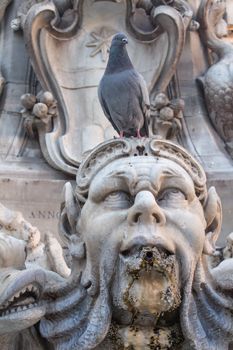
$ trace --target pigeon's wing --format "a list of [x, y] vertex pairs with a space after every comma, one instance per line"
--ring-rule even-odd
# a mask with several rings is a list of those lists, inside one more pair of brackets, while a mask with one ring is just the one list
[[101, 82], [98, 89], [98, 97], [102, 108], [105, 115], [112, 125], [114, 129], [115, 129], [118, 134], [120, 133], [119, 129], [118, 129], [113, 120], [111, 117], [110, 113], [104, 98], [102, 95], [102, 93]]
[[142, 97], [141, 103], [141, 107], [143, 112], [144, 118], [144, 126], [146, 135], [149, 136], [149, 130], [150, 114], [150, 102], [149, 95], [145, 80], [144, 79], [141, 74], [138, 73], [138, 79], [141, 91]]

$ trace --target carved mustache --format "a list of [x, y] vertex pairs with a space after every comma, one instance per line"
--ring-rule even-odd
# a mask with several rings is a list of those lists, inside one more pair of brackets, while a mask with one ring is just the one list
[[127, 265], [127, 269], [129, 272], [143, 270], [141, 269], [149, 270], [153, 268], [159, 272], [165, 272], [170, 275], [174, 272], [176, 262], [176, 258], [174, 252], [167, 246], [164, 243], [155, 241], [154, 244], [148, 244], [147, 240], [143, 237], [138, 236], [131, 241], [124, 247], [126, 249], [121, 249], [120, 255], [123, 261]]
[[152, 237], [150, 236], [152, 235], [145, 236], [147, 235], [138, 235], [129, 241], [125, 243], [123, 243], [120, 250], [122, 255], [129, 255], [134, 252], [134, 251], [144, 247], [151, 247], [151, 248], [155, 247], [161, 251], [164, 251], [168, 255], [174, 254], [174, 250], [172, 246], [161, 237], [160, 236]]

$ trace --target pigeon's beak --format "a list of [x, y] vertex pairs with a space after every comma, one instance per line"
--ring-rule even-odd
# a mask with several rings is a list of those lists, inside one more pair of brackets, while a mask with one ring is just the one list
[[123, 38], [122, 41], [125, 45], [126, 44], [128, 43], [128, 39], [127, 38]]

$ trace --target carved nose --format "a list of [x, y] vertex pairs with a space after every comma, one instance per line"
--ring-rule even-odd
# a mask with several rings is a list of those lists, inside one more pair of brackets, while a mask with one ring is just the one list
[[128, 223], [131, 225], [142, 222], [146, 224], [150, 223], [156, 223], [161, 225], [165, 224], [166, 220], [165, 216], [163, 212], [156, 202], [156, 201], [152, 193], [148, 191], [141, 191], [136, 195], [134, 205], [130, 208], [128, 216]]

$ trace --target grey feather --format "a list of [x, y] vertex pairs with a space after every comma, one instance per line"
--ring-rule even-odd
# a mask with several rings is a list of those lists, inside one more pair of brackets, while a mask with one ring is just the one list
[[108, 63], [104, 74], [100, 82], [98, 92], [99, 100], [105, 115], [111, 123], [114, 128], [118, 133], [128, 137], [133, 136], [149, 136], [148, 126], [150, 113], [150, 104], [148, 92], [145, 81], [141, 75], [135, 70], [129, 57], [125, 46], [128, 41], [126, 36], [121, 33], [117, 33], [113, 38], [110, 50]]

